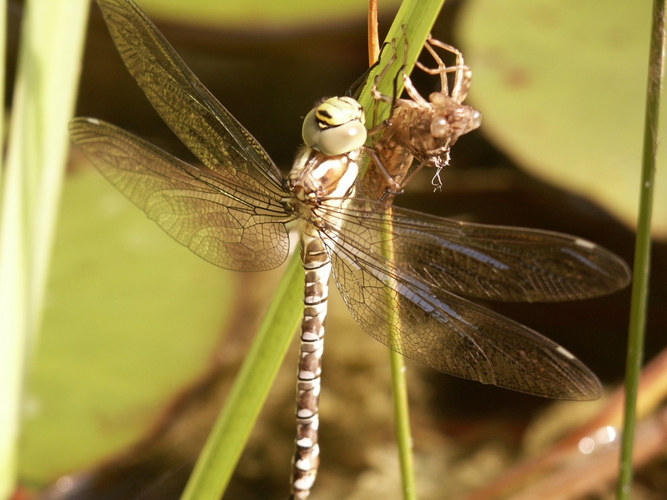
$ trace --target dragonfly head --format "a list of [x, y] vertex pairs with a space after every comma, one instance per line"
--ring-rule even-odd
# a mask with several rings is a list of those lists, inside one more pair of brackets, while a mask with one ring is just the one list
[[328, 156], [334, 156], [348, 153], [362, 147], [366, 141], [367, 133], [363, 108], [357, 101], [349, 97], [333, 97], [325, 100], [309, 112], [305, 117], [302, 130], [303, 139], [306, 145]]

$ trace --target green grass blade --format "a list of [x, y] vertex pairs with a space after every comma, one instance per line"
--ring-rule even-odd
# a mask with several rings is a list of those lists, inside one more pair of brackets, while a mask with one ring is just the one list
[[[225, 489], [263, 403], [284, 355], [298, 325], [302, 314], [303, 275], [298, 256], [294, 256], [291, 262], [248, 356], [232, 389], [231, 395], [208, 440], [181, 499], [186, 500], [217, 499]], [[412, 67], [439, 12], [444, 0], [405, 0], [386, 38], [403, 37], [403, 28], [410, 42], [406, 64], [408, 69]], [[370, 85], [366, 85], [360, 96], [360, 101], [367, 112], [371, 112], [374, 102], [370, 94], [373, 76], [384, 67], [380, 64], [369, 76]], [[410, 449], [409, 430], [401, 448]], [[379, 89], [390, 94], [391, 81], [386, 88]], [[408, 479], [409, 487], [414, 490], [414, 479]], [[407, 417], [401, 417], [402, 424], [409, 423]], [[407, 415], [407, 405], [405, 404], [401, 413]], [[404, 61], [396, 61], [396, 71]], [[400, 400], [408, 400], [401, 396]]]
[[[9, 160], [4, 181], [0, 225], [0, 399], [2, 403], [0, 407], [0, 498], [10, 498], [14, 488], [17, 462], [16, 451], [19, 429], [19, 415], [22, 386], [23, 364], [26, 339], [26, 292], [28, 277], [26, 272], [25, 245], [25, 235], [22, 210], [23, 204], [23, 195], [21, 173], [17, 162]], [[15, 116], [14, 125], [19, 120]]]
[[0, 497], [7, 498], [13, 489], [16, 471], [16, 444], [20, 428], [20, 406], [26, 360], [29, 356], [29, 348], [38, 330], [62, 178], [69, 141], [66, 125], [72, 115], [77, 86], [83, 35], [88, 9], [88, 0], [32, 0], [26, 2], [10, 126], [6, 173], [3, 180], [0, 221], [0, 399], [3, 403], [0, 407]]
[[302, 292], [304, 276], [298, 252], [290, 260], [288, 266], [270, 307], [236, 379], [224, 408], [216, 422], [181, 498], [185, 500], [220, 498], [230, 478], [287, 350], [300, 321], [302, 312]]
[[[394, 75], [405, 62], [404, 70], [409, 74], [422, 50], [425, 41], [444, 3], [444, 0], [421, 1], [417, 0], [404, 1], [384, 42], [390, 44], [393, 40], [397, 40], [396, 49], [397, 56], [388, 75]], [[403, 357], [393, 350], [389, 350], [393, 400], [395, 433], [397, 442], [403, 493], [403, 499], [412, 500], [417, 498], [410, 423], [405, 361]], [[369, 77], [366, 87], [360, 97], [360, 101], [364, 106], [367, 116], [372, 116], [375, 102], [368, 91], [373, 85], [375, 75], [385, 68], [380, 64]], [[393, 78], [383, 78], [378, 85], [380, 92], [386, 95], [392, 95]], [[381, 121], [387, 118], [391, 108], [387, 102], [378, 108], [378, 120]], [[384, 250], [386, 256], [391, 258], [393, 251], [389, 242]], [[397, 315], [388, 322], [397, 326], [401, 319]], [[406, 60], [402, 58], [406, 41], [408, 41]], [[399, 79], [398, 91], [402, 90], [402, 79]], [[395, 331], [389, 334], [395, 337], [399, 333]], [[391, 297], [386, 297], [390, 302], [394, 302]], [[392, 221], [388, 220], [385, 224], [390, 225]]]
[[87, 0], [59, 0], [55, 1], [33, 0], [30, 5], [36, 11], [32, 43], [43, 51], [32, 49], [37, 55], [28, 75], [29, 82], [41, 81], [35, 90], [36, 100], [28, 104], [29, 115], [26, 124], [27, 139], [24, 166], [33, 169], [31, 195], [30, 206], [34, 207], [31, 219], [29, 240], [32, 248], [30, 255], [31, 280], [29, 284], [29, 302], [31, 306], [29, 313], [29, 332], [35, 333], [39, 327], [43, 299], [62, 185], [70, 142], [67, 125], [73, 115], [75, 106], [89, 5]]
[[[445, 0], [405, 0], [402, 4], [390, 29], [385, 39], [385, 43], [389, 43], [393, 40], [397, 40], [396, 52], [398, 56], [392, 64], [387, 77], [379, 81], [378, 90], [385, 95], [393, 95], [393, 79], [390, 75], [395, 75], [405, 62], [404, 70], [409, 74], [422, 50], [426, 39], [443, 5]], [[367, 82], [358, 100], [365, 109], [367, 116], [372, 116], [373, 109], [375, 102], [369, 91], [373, 85], [374, 77], [386, 67], [387, 59], [383, 52], [380, 62], [369, 75]], [[381, 120], [388, 117], [390, 103], [382, 103], [380, 107], [379, 116]], [[405, 40], [408, 40], [407, 57], [403, 58]], [[402, 80], [398, 79], [399, 92], [402, 88]]]
[[650, 270], [651, 238], [651, 221], [658, 140], [659, 104], [664, 70], [666, 21], [665, 16], [665, 0], [654, 0], [646, 107], [641, 181], [640, 186], [640, 203], [635, 250], [634, 273], [626, 366], [624, 426], [619, 477], [617, 487], [617, 498], [622, 499], [629, 499], [632, 482], [632, 454], [636, 421], [636, 406], [643, 355]]

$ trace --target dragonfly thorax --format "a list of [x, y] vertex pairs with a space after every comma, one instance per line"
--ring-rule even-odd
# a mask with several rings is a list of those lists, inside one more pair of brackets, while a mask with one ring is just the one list
[[352, 195], [355, 184], [359, 171], [358, 163], [361, 156], [361, 149], [356, 149], [347, 153], [334, 156], [327, 155], [306, 146], [297, 159], [288, 177], [289, 185], [296, 199], [314, 204], [328, 198], [344, 198]]

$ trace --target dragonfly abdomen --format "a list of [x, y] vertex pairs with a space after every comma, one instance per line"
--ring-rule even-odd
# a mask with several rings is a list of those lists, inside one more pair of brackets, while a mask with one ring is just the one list
[[331, 272], [331, 263], [322, 240], [313, 226], [309, 224], [302, 233], [302, 259], [305, 270], [304, 314], [302, 324], [299, 362], [297, 376], [297, 428], [292, 473], [292, 494], [294, 499], [306, 499], [315, 480], [319, 463], [318, 429], [319, 425], [319, 398], [321, 383], [321, 365], [324, 343], [324, 323], [327, 312], [328, 294], [328, 282]]

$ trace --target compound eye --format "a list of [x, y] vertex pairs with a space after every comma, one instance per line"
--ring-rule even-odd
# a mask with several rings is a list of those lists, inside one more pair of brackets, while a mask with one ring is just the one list
[[430, 128], [430, 132], [433, 137], [438, 138], [443, 138], [449, 133], [450, 127], [445, 117], [440, 116], [435, 118], [431, 121]]
[[305, 144], [329, 156], [344, 154], [359, 148], [365, 143], [367, 133], [364, 123], [364, 116], [363, 109], [357, 101], [348, 97], [334, 97], [326, 100], [307, 114], [302, 127], [302, 134]]
[[351, 121], [337, 127], [324, 130], [320, 132], [317, 146], [312, 146], [328, 156], [333, 156], [348, 153], [362, 147], [366, 140], [367, 135], [367, 131], [364, 125], [357, 121]]
[[304, 120], [302, 127], [302, 137], [305, 144], [309, 147], [314, 148], [317, 143], [321, 131], [318, 125], [317, 120], [315, 115], [317, 108], [313, 108], [313, 109], [309, 111]]

